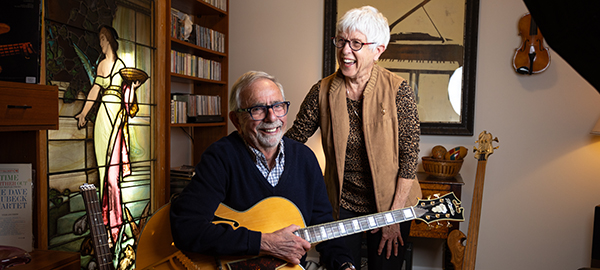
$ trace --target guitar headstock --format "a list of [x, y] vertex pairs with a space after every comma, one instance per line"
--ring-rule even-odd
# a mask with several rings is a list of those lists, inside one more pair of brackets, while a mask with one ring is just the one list
[[484, 131], [480, 133], [479, 138], [476, 142], [476, 143], [480, 143], [478, 147], [474, 148], [475, 155], [474, 155], [476, 159], [481, 160], [487, 160], [487, 159], [493, 152], [493, 150], [498, 148], [498, 146], [494, 147], [493, 148], [492, 142], [494, 141], [498, 143], [499, 142], [497, 137], [493, 138], [492, 134], [484, 130]]
[[95, 185], [93, 184], [84, 183], [84, 184], [79, 187], [80, 191], [84, 192], [89, 191], [95, 191], [96, 189]]
[[464, 221], [464, 210], [461, 206], [461, 202], [452, 191], [438, 198], [432, 199], [421, 199], [414, 207], [415, 213], [418, 219], [428, 223], [445, 220], [452, 221]]

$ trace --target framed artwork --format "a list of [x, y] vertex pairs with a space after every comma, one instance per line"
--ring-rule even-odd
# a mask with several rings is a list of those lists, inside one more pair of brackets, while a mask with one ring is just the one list
[[41, 19], [40, 6], [41, 0], [14, 0], [12, 1], [3, 1], [0, 11], [0, 80], [35, 84], [39, 83], [39, 64], [40, 57]]
[[376, 0], [325, 0], [324, 17], [324, 46], [323, 77], [330, 75], [337, 70], [336, 49], [331, 42], [331, 37], [336, 35], [336, 21], [348, 10], [366, 5], [374, 6], [388, 19], [391, 35], [389, 45], [379, 59], [378, 64], [406, 79], [414, 90], [421, 124], [421, 135], [473, 135], [474, 117], [475, 86], [479, 0], [410, 0], [402, 1]]

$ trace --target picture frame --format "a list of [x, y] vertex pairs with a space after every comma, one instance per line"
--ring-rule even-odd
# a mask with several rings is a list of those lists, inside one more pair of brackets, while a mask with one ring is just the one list
[[[441, 135], [472, 136], [474, 124], [475, 80], [476, 71], [479, 0], [456, 0], [452, 1], [424, 0], [404, 1], [409, 3], [393, 13], [403, 16], [388, 16], [391, 4], [399, 6], [398, 2], [381, 0], [370, 1], [350, 0], [325, 0], [324, 13], [323, 66], [323, 77], [328, 76], [336, 71], [336, 49], [330, 39], [336, 35], [336, 24], [338, 17], [351, 8], [369, 5], [379, 9], [387, 18], [391, 28], [390, 44], [377, 63], [382, 66], [406, 79], [414, 90], [421, 120], [420, 125], [422, 135]], [[425, 28], [429, 27], [425, 19], [413, 22], [409, 18], [414, 15], [428, 18], [433, 26], [421, 32], [417, 27]], [[453, 21], [455, 30], [447, 29], [448, 23], [440, 23], [441, 27], [435, 25], [435, 20], [441, 18]], [[454, 77], [458, 77], [460, 83], [454, 88], [449, 87]], [[462, 25], [457, 25], [456, 18], [446, 18], [448, 13], [459, 19], [463, 18]], [[444, 27], [452, 34], [447, 38], [439, 30]], [[437, 13], [445, 15], [433, 18]], [[409, 31], [414, 26], [418, 31]], [[425, 40], [422, 45], [417, 40]], [[423, 33], [432, 29], [431, 33]], [[444, 67], [437, 67], [440, 63]]]
[[3, 2], [0, 12], [0, 53], [0, 81], [7, 81], [36, 84], [40, 83], [41, 39], [41, 1], [14, 0]]

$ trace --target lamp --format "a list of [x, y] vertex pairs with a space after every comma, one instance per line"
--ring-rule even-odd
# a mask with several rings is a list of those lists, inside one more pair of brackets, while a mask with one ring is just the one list
[[600, 135], [600, 118], [590, 133], [596, 135]]

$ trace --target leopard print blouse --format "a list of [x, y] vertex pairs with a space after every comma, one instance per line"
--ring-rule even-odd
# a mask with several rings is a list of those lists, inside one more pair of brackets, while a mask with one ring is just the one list
[[[340, 205], [345, 209], [360, 213], [376, 213], [376, 208], [372, 177], [365, 145], [364, 134], [362, 128], [362, 108], [363, 100], [353, 100], [346, 97], [350, 129], [347, 145], [345, 160], [344, 182], [343, 184]], [[399, 165], [401, 178], [415, 179], [419, 148], [420, 124], [413, 92], [405, 80], [399, 88], [396, 97], [396, 103], [398, 119], [399, 138]], [[319, 94], [320, 82], [317, 82], [310, 90], [302, 104], [293, 126], [284, 134], [290, 138], [305, 143], [317, 130], [320, 122], [319, 115]]]

